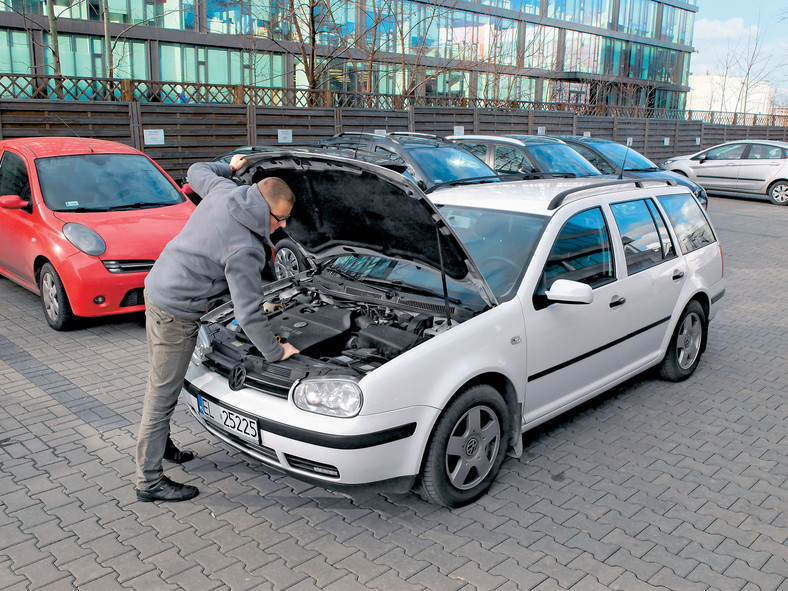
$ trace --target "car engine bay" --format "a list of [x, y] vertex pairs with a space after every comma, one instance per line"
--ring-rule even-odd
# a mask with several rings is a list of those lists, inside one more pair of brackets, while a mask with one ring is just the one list
[[[247, 372], [246, 385], [283, 396], [296, 379], [329, 375], [352, 375], [360, 377], [428, 339], [449, 329], [452, 324], [447, 320], [443, 299], [390, 289], [381, 289], [325, 274], [304, 278], [294, 277], [279, 282], [293, 284], [270, 293], [265, 299], [264, 309], [274, 332], [282, 343], [291, 342], [301, 353], [279, 363], [267, 363], [235, 320], [231, 301], [207, 315], [204, 329], [210, 340], [210, 350], [202, 362], [222, 374], [229, 375], [233, 367], [241, 363]], [[471, 311], [453, 304], [450, 309], [454, 323], [470, 318]]]

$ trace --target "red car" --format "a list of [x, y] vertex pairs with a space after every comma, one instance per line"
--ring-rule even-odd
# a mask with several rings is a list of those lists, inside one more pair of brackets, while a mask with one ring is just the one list
[[52, 328], [59, 330], [69, 327], [77, 317], [102, 316], [144, 310], [143, 280], [166, 244], [180, 231], [195, 207], [182, 193], [170, 177], [152, 160], [140, 151], [120, 143], [93, 139], [42, 137], [0, 141], [0, 274], [41, 295], [46, 319]]

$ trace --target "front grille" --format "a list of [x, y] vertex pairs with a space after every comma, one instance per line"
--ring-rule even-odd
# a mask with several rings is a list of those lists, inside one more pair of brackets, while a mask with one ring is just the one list
[[153, 260], [107, 260], [102, 261], [106, 269], [111, 273], [142, 272], [147, 272], [151, 270], [155, 261]]
[[[291, 376], [288, 370], [286, 377], [289, 379], [276, 379], [280, 376], [265, 374], [247, 369], [247, 373], [244, 386], [253, 388], [278, 398], [287, 399], [288, 397], [290, 386], [294, 380], [288, 376]], [[208, 354], [202, 362], [205, 366], [225, 377], [229, 377], [230, 373], [236, 362], [222, 355], [217, 355], [215, 351]], [[271, 372], [272, 374], [282, 372]], [[265, 372], [269, 372], [268, 367]]]
[[144, 305], [144, 301], [143, 288], [136, 288], [127, 292], [123, 298], [121, 302], [120, 307], [130, 307]]

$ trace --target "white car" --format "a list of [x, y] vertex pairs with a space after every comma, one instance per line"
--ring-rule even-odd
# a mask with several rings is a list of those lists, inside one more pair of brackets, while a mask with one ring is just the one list
[[764, 140], [739, 140], [724, 143], [691, 155], [673, 157], [663, 163], [664, 168], [686, 176], [703, 186], [708, 193], [719, 193], [733, 195], [767, 195], [773, 204], [780, 205], [788, 205], [788, 142]]
[[655, 365], [667, 380], [681, 381], [693, 373], [706, 346], [708, 323], [718, 309], [724, 288], [721, 247], [703, 210], [688, 189], [663, 182], [560, 179], [465, 186], [433, 193], [435, 204], [405, 177], [371, 164], [323, 155], [255, 155], [240, 176], [248, 183], [273, 174], [287, 181], [298, 198], [287, 228], [315, 261], [315, 268], [266, 286], [265, 311], [275, 332], [302, 352], [280, 363], [266, 363], [235, 322], [231, 301], [206, 315], [183, 389], [193, 414], [215, 438], [282, 471], [329, 486], [384, 482], [389, 491], [415, 488], [429, 501], [456, 507], [480, 497], [493, 482], [506, 454], [520, 456], [522, 433]]

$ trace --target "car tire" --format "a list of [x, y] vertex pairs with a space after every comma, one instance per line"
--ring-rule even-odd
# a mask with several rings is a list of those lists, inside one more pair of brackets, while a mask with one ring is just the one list
[[675, 382], [685, 380], [695, 371], [705, 347], [707, 332], [707, 320], [706, 315], [702, 307], [697, 301], [693, 300], [688, 305], [683, 312], [671, 338], [666, 354], [660, 366], [660, 374], [663, 379]]
[[277, 242], [275, 246], [276, 250], [275, 264], [276, 278], [280, 279], [294, 275], [306, 269], [305, 261], [298, 248], [294, 242], [286, 237]]
[[67, 295], [62, 282], [58, 274], [51, 263], [45, 263], [39, 274], [39, 287], [45, 318], [50, 327], [56, 330], [67, 330], [73, 324], [74, 318]]
[[442, 413], [429, 441], [418, 491], [426, 501], [450, 507], [462, 506], [475, 500], [484, 494], [494, 480], [502, 464], [508, 443], [507, 422], [507, 407], [500, 394], [492, 386], [482, 384], [469, 388], [460, 394]]
[[788, 205], [788, 181], [781, 180], [774, 183], [769, 187], [768, 194], [770, 201], [774, 204], [784, 206]]

